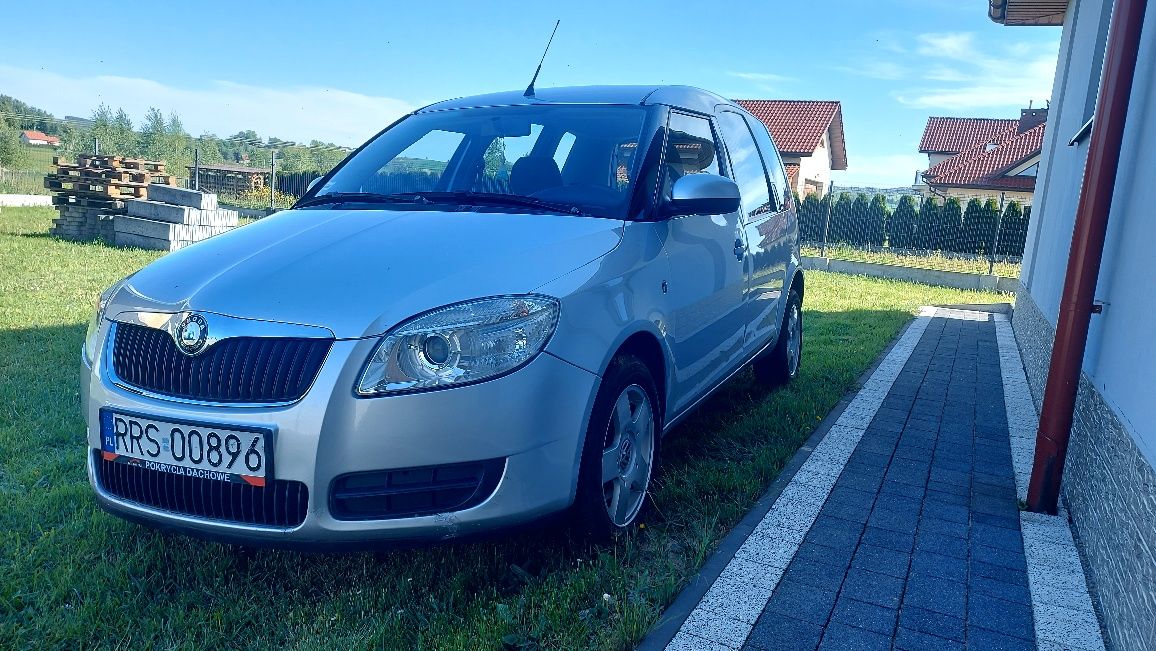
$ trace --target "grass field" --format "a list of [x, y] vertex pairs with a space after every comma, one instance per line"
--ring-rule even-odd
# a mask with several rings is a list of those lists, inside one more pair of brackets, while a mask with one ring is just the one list
[[51, 209], [0, 209], [0, 500], [0, 648], [342, 649], [347, 648], [424, 649], [624, 649], [638, 642], [717, 543], [743, 515], [823, 417], [922, 304], [1006, 301], [1004, 296], [821, 273], [809, 275], [805, 309], [805, 354], [800, 378], [787, 388], [771, 392], [756, 385], [749, 373], [731, 382], [670, 437], [655, 492], [656, 511], [647, 525], [619, 546], [597, 549], [573, 542], [557, 527], [519, 533], [496, 540], [377, 553], [318, 555], [238, 549], [164, 534], [108, 516], [96, 507], [84, 474], [86, 443], [78, 402], [79, 350], [95, 297], [102, 288], [157, 257], [156, 253], [58, 241], [47, 236]]
[[[867, 251], [844, 244], [838, 244], [827, 247], [826, 254], [828, 258], [872, 263], [979, 274], [988, 274], [989, 263], [986, 259], [978, 258], [948, 257], [939, 252], [930, 252], [925, 255], [911, 255], [895, 253], [888, 251]], [[993, 269], [994, 274], [1002, 277], [1019, 278], [1021, 263], [1005, 262], [996, 262]], [[805, 246], [802, 251], [806, 256], [819, 256], [821, 249], [817, 247]]]

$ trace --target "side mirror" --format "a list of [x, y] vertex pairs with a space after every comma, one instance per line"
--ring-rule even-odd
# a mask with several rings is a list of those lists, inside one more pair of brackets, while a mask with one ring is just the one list
[[306, 190], [306, 193], [310, 192], [319, 182], [323, 177], [320, 176], [315, 178], [308, 182]]
[[736, 211], [740, 204], [740, 195], [738, 187], [732, 180], [718, 175], [703, 173], [684, 176], [676, 180], [672, 188], [671, 197], [666, 203], [664, 214], [670, 216], [698, 214], [726, 214]]

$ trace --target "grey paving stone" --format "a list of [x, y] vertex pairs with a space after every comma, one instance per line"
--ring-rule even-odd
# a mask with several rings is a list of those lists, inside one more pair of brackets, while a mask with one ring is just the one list
[[969, 567], [969, 576], [986, 578], [1026, 587], [1029, 585], [1026, 570], [1022, 568], [1014, 569], [988, 563], [973, 558], [968, 559]]
[[915, 536], [913, 531], [896, 531], [874, 527], [869, 525], [865, 528], [862, 538], [862, 543], [888, 548], [906, 553], [910, 553], [914, 547]]
[[936, 533], [921, 531], [916, 540], [916, 549], [929, 551], [962, 559], [968, 558], [968, 545], [966, 540]]
[[1011, 551], [973, 543], [971, 547], [971, 560], [1010, 569], [1023, 571], [1026, 567], [1026, 560], [1022, 551]]
[[906, 578], [911, 558], [909, 554], [884, 547], [875, 546], [871, 544], [861, 543], [856, 551], [852, 561], [852, 566], [902, 579]]
[[890, 635], [884, 635], [864, 629], [850, 626], [836, 622], [832, 622], [827, 626], [821, 643], [819, 647], [820, 651], [890, 651], [892, 639]]
[[976, 522], [971, 528], [970, 538], [974, 543], [1015, 552], [1023, 552], [1023, 541], [1020, 531]]
[[913, 606], [960, 618], [965, 618], [966, 584], [945, 579], [918, 574], [913, 574], [908, 581], [906, 591], [903, 596], [903, 607]]
[[773, 651], [813, 651], [818, 647], [823, 631], [822, 626], [787, 616], [767, 612], [755, 625], [743, 648]]
[[836, 504], [856, 506], [864, 509], [869, 512], [876, 499], [876, 494], [872, 492], [861, 491], [850, 488], [842, 487], [835, 487], [829, 494], [826, 504]]
[[972, 513], [971, 518], [972, 522], [990, 525], [1019, 531], [1020, 529], [1018, 512], [1011, 514], [1000, 514]]
[[1031, 605], [1031, 593], [1026, 585], [1011, 583], [992, 578], [975, 575], [970, 575], [968, 579], [969, 594], [980, 594], [987, 595], [1010, 601], [1027, 605]]
[[844, 503], [828, 501], [822, 508], [819, 514], [862, 524], [866, 522], [870, 514], [871, 510], [870, 506], [853, 505]]
[[969, 624], [967, 631], [968, 642], [969, 648], [980, 649], [987, 651], [1035, 651], [1037, 645], [1032, 641], [1006, 635]]
[[869, 526], [901, 532], [914, 531], [917, 525], [919, 516], [917, 512], [907, 511], [895, 511], [884, 507], [887, 502], [880, 502], [876, 506], [867, 522]]
[[[925, 518], [930, 517], [953, 522], [967, 524], [970, 520], [970, 515], [968, 510], [965, 506], [957, 504], [946, 504], [942, 503], [926, 504], [926, 501], [921, 515]], [[930, 495], [925, 499], [930, 501]]]
[[798, 549], [795, 555], [795, 560], [802, 560], [836, 566], [844, 571], [850, 564], [854, 551], [853, 547], [845, 546], [837, 548], [828, 547], [805, 541]]
[[858, 568], [853, 567], [848, 570], [841, 594], [850, 598], [889, 608], [895, 608], [899, 606], [904, 584], [902, 579]]
[[1007, 601], [979, 593], [971, 593], [968, 599], [968, 625], [977, 626], [1003, 634], [1034, 641], [1034, 623], [1031, 606]]
[[890, 636], [893, 634], [898, 614], [898, 610], [856, 600], [846, 597], [841, 597], [837, 602], [832, 616], [832, 620], [851, 626]]
[[784, 575], [782, 580], [808, 585], [820, 590], [837, 592], [844, 579], [845, 570], [843, 567], [830, 564], [813, 562], [796, 558], [791, 563]]
[[964, 523], [950, 521], [926, 516], [920, 518], [919, 525], [919, 533], [933, 533], [952, 537], [962, 539], [968, 538], [968, 524]]
[[783, 580], [779, 585], [766, 605], [766, 611], [777, 613], [789, 617], [793, 617], [819, 625], [825, 625], [828, 620], [836, 598], [836, 593], [818, 590], [810, 586]]
[[966, 560], [925, 550], [921, 550], [912, 557], [911, 566], [911, 573], [947, 579], [961, 583], [966, 581], [968, 576]]
[[948, 505], [961, 507], [966, 509], [969, 499], [967, 495], [963, 495], [950, 493], [934, 490], [929, 487], [925, 494], [925, 504], [936, 504], [935, 508], [939, 508], [939, 505]]
[[824, 515], [820, 515], [815, 521], [803, 541], [834, 548], [853, 548], [857, 546], [862, 529], [862, 525]]
[[958, 642], [964, 642], [965, 624], [964, 619], [913, 606], [904, 605], [900, 612], [899, 623], [900, 628], [911, 630]]

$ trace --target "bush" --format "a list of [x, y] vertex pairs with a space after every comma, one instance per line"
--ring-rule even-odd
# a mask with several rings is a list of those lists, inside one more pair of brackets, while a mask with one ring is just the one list
[[1022, 257], [1026, 241], [1028, 220], [1030, 213], [1030, 206], [1022, 210], [1018, 201], [1011, 201], [1005, 208], [1000, 225], [999, 239], [996, 255]]
[[801, 202], [797, 204], [800, 233], [800, 240], [806, 242], [821, 242], [825, 216], [826, 203], [819, 200], [815, 194], [808, 194]]
[[941, 209], [935, 197], [927, 197], [921, 204], [913, 230], [913, 235], [910, 248], [917, 249], [932, 250], [936, 249], [936, 234], [938, 226], [939, 213]]
[[868, 243], [868, 230], [866, 227], [868, 215], [869, 202], [867, 196], [862, 193], [857, 193], [851, 207], [848, 225], [848, 241], [853, 245], [862, 247]]
[[959, 251], [962, 232], [962, 224], [963, 216], [961, 204], [957, 198], [949, 197], [940, 211], [936, 223], [933, 248], [942, 251]]
[[882, 247], [887, 235], [887, 223], [890, 216], [890, 211], [882, 194], [876, 194], [871, 200], [866, 212], [865, 229], [867, 244], [877, 248]]
[[828, 231], [828, 243], [851, 242], [853, 199], [849, 192], [841, 192], [833, 208]]
[[888, 222], [888, 242], [890, 247], [894, 249], [904, 249], [913, 248], [915, 234], [914, 230], [917, 216], [914, 199], [911, 195], [903, 195], [900, 200], [898, 206]]

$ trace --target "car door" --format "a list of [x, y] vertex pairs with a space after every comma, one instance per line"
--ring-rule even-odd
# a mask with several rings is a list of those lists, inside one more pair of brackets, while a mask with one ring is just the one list
[[[743, 313], [745, 282], [743, 255], [745, 249], [740, 214], [736, 213], [717, 215], [700, 214], [672, 217], [657, 224], [669, 264], [670, 276], [667, 298], [672, 330], [667, 336], [674, 359], [675, 376], [671, 391], [671, 413], [677, 413], [718, 383], [741, 361], [745, 350], [745, 318]], [[720, 172], [717, 141], [710, 120], [702, 116], [673, 111], [669, 115], [667, 138], [660, 190], [660, 202], [669, 196], [671, 186], [680, 177], [687, 174]]]
[[768, 171], [780, 164], [766, 129], [759, 123], [751, 124], [746, 116], [734, 111], [724, 110], [718, 114], [719, 125], [727, 150], [730, 174], [740, 188], [746, 249], [745, 256], [747, 283], [744, 295], [744, 312], [746, 320], [745, 343], [747, 355], [751, 355], [775, 340], [781, 323], [783, 286], [789, 261], [790, 249], [787, 234], [789, 227], [789, 190]]

